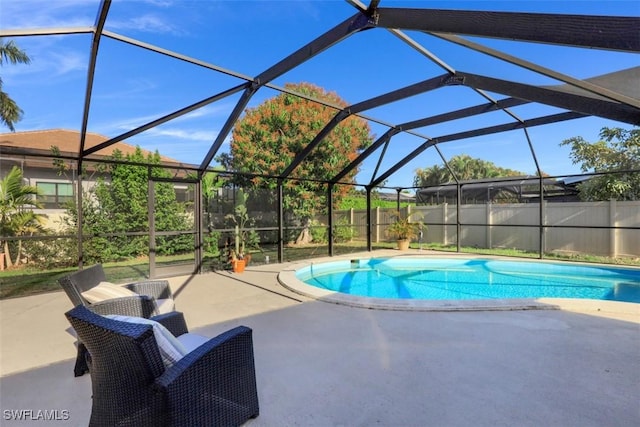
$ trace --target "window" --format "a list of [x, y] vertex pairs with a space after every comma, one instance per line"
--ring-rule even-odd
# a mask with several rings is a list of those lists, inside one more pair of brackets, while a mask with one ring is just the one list
[[37, 198], [39, 202], [43, 204], [43, 207], [47, 209], [59, 209], [64, 208], [66, 203], [73, 200], [73, 185], [69, 183], [41, 182], [36, 182], [36, 186], [40, 193]]

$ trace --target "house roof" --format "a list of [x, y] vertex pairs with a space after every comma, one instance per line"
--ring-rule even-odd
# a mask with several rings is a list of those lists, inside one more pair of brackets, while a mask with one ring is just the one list
[[[535, 176], [524, 176], [520, 177], [513, 177], [491, 178], [491, 182], [485, 179], [479, 180], [470, 180], [460, 181], [461, 186], [464, 188], [464, 194], [466, 199], [486, 200], [490, 199], [494, 200], [500, 197], [502, 193], [510, 193], [518, 196], [521, 200], [539, 197], [539, 188], [540, 178]], [[452, 198], [456, 198], [458, 187], [456, 183], [445, 183], [445, 184], [418, 189], [416, 192], [416, 196], [418, 203], [428, 203], [433, 197]], [[543, 178], [543, 182], [546, 197], [576, 195], [577, 191], [574, 185], [564, 180], [559, 180], [552, 178]]]
[[[51, 147], [54, 146], [60, 150], [61, 155], [66, 157], [70, 156], [76, 158], [78, 155], [80, 140], [80, 131], [61, 129], [52, 129], [50, 130], [42, 130], [6, 133], [0, 134], [0, 152], [23, 155], [46, 155], [51, 156]], [[122, 142], [118, 142], [99, 151], [93, 158], [103, 158], [111, 155], [116, 149], [121, 151], [125, 155], [134, 153], [136, 149], [135, 146]], [[96, 133], [87, 132], [85, 142], [85, 150], [108, 140], [109, 138]], [[161, 161], [166, 164], [179, 164], [181, 163], [177, 160], [161, 155]], [[151, 152], [147, 150], [141, 149], [145, 156]]]

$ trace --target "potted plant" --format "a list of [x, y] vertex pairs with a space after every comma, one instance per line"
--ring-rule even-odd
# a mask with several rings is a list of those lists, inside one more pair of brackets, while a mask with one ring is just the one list
[[246, 228], [250, 221], [248, 210], [246, 205], [247, 197], [242, 190], [239, 190], [236, 196], [236, 203], [233, 213], [225, 216], [235, 224], [234, 237], [234, 243], [232, 248], [230, 248], [230, 261], [234, 272], [242, 273], [245, 267], [249, 262], [252, 255], [247, 251], [251, 247], [256, 247], [259, 242], [259, 237], [255, 231]]
[[243, 273], [246, 266], [246, 260], [245, 260], [243, 255], [239, 255], [234, 251], [232, 250], [231, 260], [231, 264], [233, 272], [236, 273]]
[[388, 236], [396, 238], [398, 250], [408, 250], [410, 241], [418, 236], [419, 234], [425, 227], [421, 221], [412, 222], [410, 219], [412, 215], [417, 213], [417, 211], [404, 217], [398, 212], [392, 216], [396, 219], [387, 227], [386, 232]]

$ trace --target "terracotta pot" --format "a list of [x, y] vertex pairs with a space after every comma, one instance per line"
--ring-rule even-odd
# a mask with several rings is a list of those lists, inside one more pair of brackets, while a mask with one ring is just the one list
[[407, 251], [409, 248], [410, 240], [406, 239], [401, 239], [397, 240], [397, 248], [401, 251]]
[[233, 260], [232, 262], [232, 266], [233, 272], [237, 273], [241, 273], [244, 272], [245, 268], [245, 261], [244, 259], [240, 259], [238, 260]]

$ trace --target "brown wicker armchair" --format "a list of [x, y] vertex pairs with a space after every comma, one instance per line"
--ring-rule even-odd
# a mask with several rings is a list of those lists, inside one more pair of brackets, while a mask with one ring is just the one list
[[[88, 350], [92, 387], [92, 410], [89, 426], [227, 426], [239, 425], [259, 415], [252, 336], [252, 330], [241, 325], [209, 340], [201, 336], [203, 343], [168, 367], [164, 361], [154, 330], [155, 326], [118, 320], [95, 314], [83, 306], [78, 306], [66, 313], [67, 318]], [[173, 318], [183, 318], [179, 312], [164, 315]], [[180, 334], [178, 330], [179, 339], [189, 333]], [[186, 324], [180, 329], [186, 332]]]

